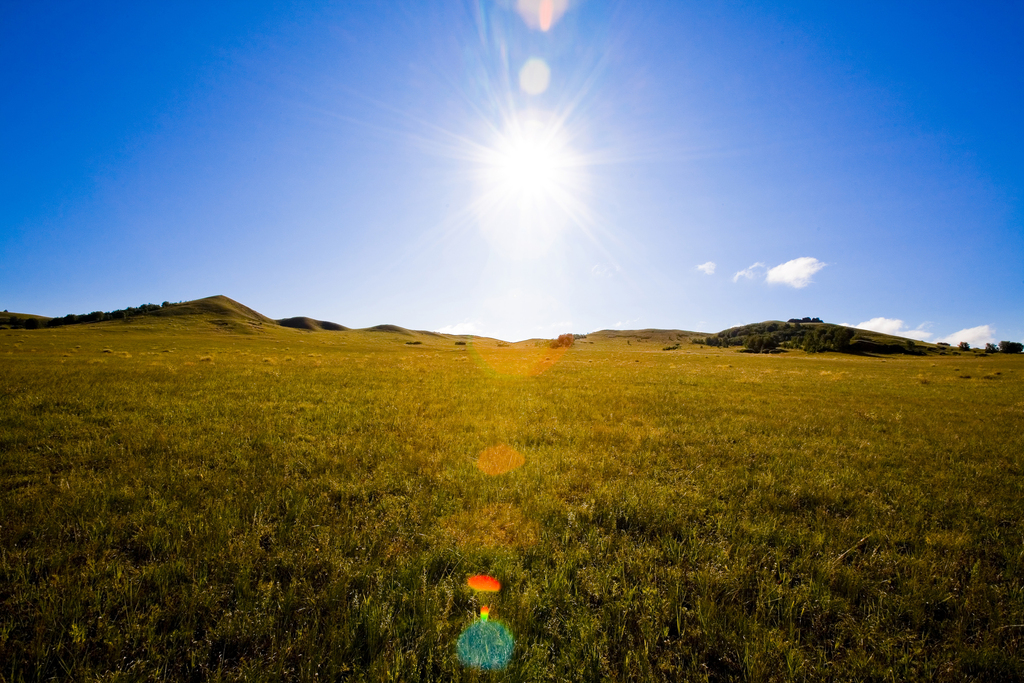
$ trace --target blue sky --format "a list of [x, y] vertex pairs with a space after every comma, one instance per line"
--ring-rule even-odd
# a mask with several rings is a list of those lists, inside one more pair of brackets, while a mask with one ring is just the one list
[[809, 316], [932, 340], [1024, 340], [1024, 42], [1024, 8], [1018, 3], [610, 3], [593, 0], [494, 0], [482, 2], [196, 3], [0, 3], [0, 309], [56, 315], [225, 294], [273, 317], [305, 315], [358, 327], [384, 323], [518, 339], [608, 328], [660, 327], [710, 331], [759, 320]]

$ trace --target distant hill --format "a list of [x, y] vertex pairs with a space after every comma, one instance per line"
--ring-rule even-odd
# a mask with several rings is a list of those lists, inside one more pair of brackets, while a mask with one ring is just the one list
[[279, 319], [275, 322], [284, 327], [314, 331], [345, 331], [351, 329], [335, 322], [317, 320], [306, 317], [293, 317], [291, 318]]
[[697, 336], [692, 342], [712, 346], [736, 346], [773, 349], [779, 348], [800, 349], [812, 352], [829, 351], [857, 354], [897, 354], [920, 355], [929, 351], [942, 352], [946, 347], [907, 338], [823, 322], [815, 318], [802, 320], [792, 319], [786, 322], [773, 320], [733, 327], [705, 337]]
[[50, 316], [45, 316], [33, 314], [2, 311], [4, 312], [0, 312], [0, 323], [4, 322], [12, 316], [24, 320], [32, 318], [44, 322], [50, 319]]
[[426, 335], [440, 338], [444, 338], [455, 335], [446, 335], [436, 332], [421, 330], [412, 330], [395, 325], [387, 324], [382, 324], [367, 328], [362, 328], [363, 331], [380, 332], [387, 332], [408, 335]]
[[607, 329], [589, 333], [585, 336], [589, 340], [605, 340], [624, 339], [642, 341], [650, 341], [654, 343], [667, 343], [687, 340], [692, 337], [703, 336], [707, 333], [673, 329], [666, 330], [662, 329], [648, 329], [637, 330], [623, 330]]
[[412, 331], [396, 325], [386, 324], [382, 324], [367, 328], [364, 327], [365, 331], [380, 332], [388, 332], [409, 335], [413, 335]]
[[[719, 347], [739, 347], [745, 351], [777, 352], [783, 349], [802, 349], [806, 351], [834, 351], [857, 354], [913, 354], [959, 352], [947, 345], [932, 344], [907, 338], [823, 322], [818, 318], [794, 318], [787, 321], [771, 320], [734, 327], [714, 333], [675, 329], [601, 330], [582, 335], [584, 342], [624, 340], [629, 343], [663, 345], [666, 350], [675, 350], [683, 343]], [[24, 313], [0, 312], [0, 326], [25, 327], [25, 320], [33, 320], [29, 328], [105, 322], [109, 324], [128, 323], [151, 317], [161, 318], [196, 317], [220, 327], [248, 333], [257, 332], [270, 326], [310, 331], [349, 331], [353, 329], [337, 323], [300, 316], [274, 320], [226, 296], [218, 295], [179, 303], [148, 304], [106, 313], [100, 312], [56, 318]], [[425, 335], [442, 339], [453, 338], [468, 340], [474, 337], [413, 330], [391, 324], [382, 324], [358, 330], [407, 336]], [[544, 340], [526, 340], [531, 343]]]
[[160, 317], [211, 314], [228, 319], [240, 319], [267, 324], [278, 324], [276, 321], [234, 300], [222, 295], [217, 295], [196, 300], [173, 304], [168, 304], [148, 314]]
[[784, 349], [801, 349], [812, 352], [829, 351], [862, 355], [891, 354], [921, 355], [927, 353], [959, 352], [947, 345], [934, 344], [912, 339], [824, 322], [817, 318], [770, 320], [733, 327], [714, 333], [679, 330], [646, 329], [636, 330], [602, 330], [586, 334], [586, 340], [626, 340], [632, 343], [645, 343], [674, 345], [689, 343], [715, 347], [737, 347], [746, 351], [779, 352]]
[[0, 313], [0, 328], [14, 328], [37, 329], [41, 327], [45, 327], [50, 318], [46, 316], [31, 314], [4, 311]]
[[[195, 300], [175, 303], [165, 302], [161, 305], [147, 304], [108, 312], [98, 311], [81, 314], [70, 314], [59, 318], [17, 313], [0, 313], [0, 326], [10, 325], [11, 316], [15, 319], [14, 326], [22, 327], [27, 319], [39, 320], [33, 325], [52, 327], [71, 325], [99, 323], [131, 323], [146, 319], [193, 317], [205, 320], [220, 327], [227, 327], [246, 332], [257, 331], [264, 326], [273, 326], [311, 331], [348, 331], [352, 328], [333, 322], [300, 316], [274, 320], [226, 296], [218, 295]], [[394, 333], [408, 336], [423, 335], [444, 338], [450, 336], [434, 332], [410, 330], [396, 325], [385, 324], [363, 329], [364, 331]]]

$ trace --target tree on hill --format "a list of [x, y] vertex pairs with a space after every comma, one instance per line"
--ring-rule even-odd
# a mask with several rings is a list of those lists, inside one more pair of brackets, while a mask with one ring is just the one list
[[[743, 346], [750, 350], [761, 350], [779, 347], [801, 349], [811, 352], [833, 351], [843, 353], [854, 353], [859, 351], [854, 341], [856, 330], [848, 327], [818, 322], [812, 325], [803, 325], [800, 320], [792, 323], [781, 323], [771, 322], [746, 325], [728, 329], [711, 336], [691, 338], [691, 343], [714, 347]], [[904, 351], [906, 347], [900, 346], [899, 350]]]
[[777, 348], [778, 344], [771, 335], [756, 334], [750, 335], [745, 338], [744, 346], [750, 350], [759, 353]]
[[30, 330], [39, 329], [40, 323], [37, 318], [27, 318], [24, 327]]
[[809, 331], [803, 338], [803, 349], [808, 352], [817, 352], [832, 351], [844, 353], [850, 352], [851, 344], [854, 334], [853, 329], [832, 325], [826, 325]]
[[960, 341], [958, 345], [959, 350], [963, 351], [967, 351], [971, 349], [971, 347], [969, 343], [964, 341]]
[[803, 337], [803, 350], [809, 353], [813, 353], [825, 351], [825, 343], [824, 336], [820, 330], [815, 329], [811, 331]]
[[106, 321], [116, 319], [127, 319], [137, 315], [143, 315], [162, 308], [156, 304], [143, 304], [138, 307], [130, 307], [109, 312], [97, 311], [82, 315], [69, 314], [63, 317], [51, 319], [46, 323], [48, 327], [54, 327], [73, 324]]
[[850, 344], [853, 340], [854, 331], [849, 328], [838, 328], [833, 342], [838, 352], [845, 353], [850, 350]]
[[1010, 341], [1000, 341], [999, 346], [999, 350], [1003, 353], [1016, 354], [1024, 351], [1024, 344]]

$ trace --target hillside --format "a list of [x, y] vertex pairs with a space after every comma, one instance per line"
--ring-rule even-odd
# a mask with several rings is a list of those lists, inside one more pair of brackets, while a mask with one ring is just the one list
[[894, 354], [915, 355], [952, 353], [959, 356], [960, 351], [945, 345], [928, 343], [908, 338], [819, 321], [815, 322], [770, 320], [729, 328], [712, 335], [694, 337], [690, 342], [710, 346], [735, 346], [775, 351], [779, 349], [803, 349], [811, 352], [832, 351], [863, 355]]
[[34, 318], [42, 321], [49, 320], [49, 316], [38, 315], [26, 313], [11, 312], [4, 310], [0, 315], [0, 320], [4, 320], [4, 317], [10, 317], [12, 316], [24, 319]]
[[201, 299], [174, 304], [169, 304], [149, 314], [160, 317], [198, 315], [211, 315], [220, 317], [226, 320], [242, 320], [267, 324], [278, 324], [276, 321], [234, 300], [222, 295], [217, 295]]
[[[17, 328], [24, 327], [28, 323], [30, 329], [44, 326], [50, 319], [50, 317], [31, 314], [3, 311], [0, 315], [0, 329], [13, 327]], [[31, 320], [34, 322], [27, 323]]]
[[592, 341], [601, 340], [625, 340], [658, 344], [669, 343], [674, 343], [687, 340], [705, 333], [674, 329], [654, 329], [648, 328], [639, 330], [624, 330], [606, 329], [588, 333], [585, 338]]
[[345, 331], [351, 329], [340, 324], [328, 321], [317, 320], [307, 317], [301, 316], [291, 318], [279, 319], [275, 321], [278, 325], [291, 328], [313, 331]]

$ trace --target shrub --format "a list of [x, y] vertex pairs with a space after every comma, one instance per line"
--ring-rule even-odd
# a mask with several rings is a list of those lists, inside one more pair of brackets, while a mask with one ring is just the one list
[[556, 340], [554, 340], [550, 343], [551, 348], [570, 347], [574, 344], [574, 335], [571, 333], [561, 334]]
[[961, 351], [967, 351], [971, 349], [971, 347], [969, 343], [964, 341], [960, 341], [962, 342], [959, 342], [958, 347]]
[[722, 338], [715, 336], [711, 336], [704, 338], [695, 338], [691, 340], [691, 343], [704, 345], [712, 347], [718, 347], [723, 346]]
[[30, 330], [39, 329], [40, 323], [37, 318], [27, 318], [24, 325], [25, 329]]
[[983, 351], [987, 354], [996, 353], [1000, 350], [995, 344], [990, 343], [986, 343], [985, 350]]

